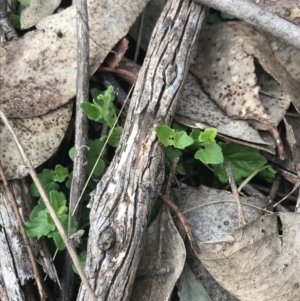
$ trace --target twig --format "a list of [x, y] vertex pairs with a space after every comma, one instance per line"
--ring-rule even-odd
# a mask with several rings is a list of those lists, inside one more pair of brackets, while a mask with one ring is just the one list
[[136, 63], [137, 63], [137, 61], [141, 44], [141, 40], [143, 31], [145, 15], [145, 8], [142, 13], [140, 17], [139, 24], [139, 30], [138, 34], [137, 43], [134, 55], [133, 62]]
[[[295, 184], [292, 190], [283, 198], [275, 204], [274, 203], [273, 208], [277, 206], [286, 199], [298, 188], [299, 188], [300, 184], [300, 181], [299, 181], [296, 183]], [[299, 198], [298, 201], [299, 203]]]
[[38, 268], [31, 246], [30, 242], [27, 236], [26, 231], [23, 224], [22, 218], [18, 209], [18, 206], [13, 194], [9, 186], [2, 166], [1, 161], [0, 162], [0, 176], [3, 182], [8, 198], [10, 201], [15, 215], [19, 225], [22, 237], [27, 248], [27, 249], [32, 266], [34, 274], [34, 277], [36, 281], [41, 301], [42, 300], [46, 300], [46, 298]]
[[16, 144], [24, 163], [28, 168], [31, 176], [45, 204], [45, 205], [48, 210], [50, 215], [53, 220], [56, 227], [63, 240], [78, 271], [78, 273], [89, 296], [90, 300], [97, 301], [97, 299], [90, 285], [78, 258], [78, 257], [73, 247], [68, 240], [68, 238], [63, 226], [57, 216], [46, 193], [39, 180], [36, 172], [30, 160], [26, 154], [18, 138], [10, 124], [7, 118], [0, 108], [0, 116], [5, 125], [10, 132]]
[[247, 223], [245, 217], [242, 207], [240, 199], [239, 194], [233, 175], [230, 162], [225, 162], [224, 164], [227, 174], [231, 188], [233, 194], [236, 201], [238, 207], [239, 219], [239, 223], [240, 227], [245, 225]]
[[197, 255], [201, 254], [201, 251], [199, 247], [195, 237], [189, 225], [184, 216], [177, 206], [170, 200], [165, 196], [164, 195], [160, 195], [160, 199], [174, 211], [178, 217], [186, 233], [191, 245], [193, 249]]
[[[87, 150], [86, 146], [88, 141], [87, 135], [88, 131], [88, 120], [85, 114], [80, 108], [81, 103], [88, 100], [89, 96], [89, 48], [88, 23], [87, 0], [77, 0], [76, 3], [77, 48], [77, 68], [76, 91], [76, 107], [75, 130], [75, 151], [73, 169], [73, 174], [69, 200], [68, 233], [69, 237], [71, 234], [71, 225], [72, 215], [79, 219], [82, 206], [76, 207], [77, 200], [80, 201], [79, 197], [84, 187], [85, 183]], [[65, 256], [62, 283], [62, 289], [60, 293], [59, 300], [71, 299], [74, 292], [75, 281], [71, 263], [73, 262], [68, 252]], [[76, 211], [74, 208], [80, 208]]]
[[168, 199], [169, 197], [169, 196], [173, 180], [175, 177], [176, 169], [179, 162], [179, 158], [178, 157], [174, 158], [174, 159], [173, 163], [171, 167], [169, 176], [166, 188], [166, 192], [165, 195]]
[[194, 0], [194, 1], [215, 9], [229, 14], [237, 18], [253, 25], [271, 34], [300, 49], [300, 28], [296, 25], [282, 18], [277, 15], [266, 10], [249, 1], [243, 0]]

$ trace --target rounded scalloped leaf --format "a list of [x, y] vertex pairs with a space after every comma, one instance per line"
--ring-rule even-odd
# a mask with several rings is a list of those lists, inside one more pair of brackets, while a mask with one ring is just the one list
[[[72, 113], [72, 103], [68, 103], [58, 109], [40, 117], [25, 119], [11, 119], [10, 122], [26, 153], [29, 157], [34, 167], [35, 168], [43, 163], [47, 160], [54, 154], [61, 142], [67, 129]], [[2, 121], [0, 121], [0, 159], [4, 169], [7, 179], [14, 179], [19, 178], [19, 174], [18, 168], [25, 165], [24, 164], [17, 147], [9, 131], [4, 125]]]

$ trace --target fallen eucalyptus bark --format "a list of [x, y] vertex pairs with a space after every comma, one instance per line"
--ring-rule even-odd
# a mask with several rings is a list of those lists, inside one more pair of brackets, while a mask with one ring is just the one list
[[299, 26], [288, 21], [282, 18], [275, 14], [270, 12], [247, 0], [221, 0], [223, 1], [215, 0], [194, 0], [194, 1], [215, 9], [229, 14], [267, 32], [300, 49], [300, 31]]
[[[205, 20], [208, 10], [192, 1], [187, 1], [174, 0], [167, 3], [154, 30], [148, 51], [135, 88], [127, 117], [121, 142], [108, 170], [94, 192], [91, 202], [90, 227], [87, 262], [85, 271], [93, 288], [98, 300], [128, 300], [130, 295], [141, 252], [141, 244], [149, 212], [154, 201], [157, 197], [163, 181], [164, 169], [164, 150], [157, 140], [154, 131], [155, 125], [170, 123], [176, 109], [177, 97], [188, 69], [190, 54], [198, 32]], [[88, 296], [82, 286], [77, 301], [88, 301]]]
[[[9, 200], [2, 184], [0, 184], [0, 272], [0, 301], [7, 301], [13, 300], [24, 301], [34, 301], [36, 288], [32, 280], [34, 275], [28, 253], [25, 247], [16, 218]], [[31, 245], [37, 261], [41, 264], [45, 272], [53, 279], [58, 282], [59, 280], [50, 254], [44, 242], [31, 239]], [[12, 188], [23, 219], [27, 219], [32, 209], [32, 204], [27, 186], [24, 181], [18, 180], [14, 180], [9, 182]]]

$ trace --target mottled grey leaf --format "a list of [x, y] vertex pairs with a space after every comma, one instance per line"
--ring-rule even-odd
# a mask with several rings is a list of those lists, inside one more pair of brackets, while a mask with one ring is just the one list
[[[24, 149], [35, 168], [40, 165], [50, 158], [55, 152], [63, 139], [71, 118], [72, 112], [72, 103], [69, 103], [59, 108], [40, 117], [25, 119], [10, 119], [10, 122]], [[0, 120], [0, 159], [7, 177], [9, 179], [14, 179], [18, 178], [21, 171], [19, 167], [24, 165], [23, 161], [20, 155], [17, 147], [10, 133]]]
[[[0, 45], [0, 106], [9, 118], [26, 118], [43, 115], [69, 101], [76, 93], [76, 71], [77, 65], [76, 22], [75, 5], [58, 13], [43, 19], [36, 26], [36, 30], [28, 33], [17, 41]], [[146, 4], [148, 0], [117, 1], [103, 0], [88, 0], [90, 48], [90, 76], [94, 73], [106, 56], [117, 42], [126, 35], [129, 29]]]

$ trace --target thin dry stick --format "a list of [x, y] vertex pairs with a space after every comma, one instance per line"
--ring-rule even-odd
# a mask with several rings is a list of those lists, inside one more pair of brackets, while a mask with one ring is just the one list
[[245, 225], [247, 223], [245, 217], [242, 207], [238, 191], [233, 175], [230, 162], [225, 162], [224, 164], [227, 174], [231, 188], [233, 194], [236, 201], [238, 207], [239, 219], [239, 223], [240, 227]]
[[176, 170], [179, 160], [179, 158], [177, 157], [175, 158], [174, 159], [173, 164], [172, 164], [168, 180], [166, 190], [165, 196], [168, 198], [169, 198], [169, 194], [170, 194], [171, 187], [173, 180], [175, 177]]
[[274, 203], [273, 208], [280, 204], [282, 202], [290, 196], [300, 185], [300, 181], [299, 181], [296, 183], [295, 184], [292, 190], [283, 198], [275, 204]]
[[178, 217], [185, 231], [190, 242], [192, 247], [196, 254], [201, 254], [201, 252], [196, 240], [196, 239], [189, 225], [184, 216], [177, 206], [169, 199], [166, 196], [160, 195], [160, 199], [174, 211]]
[[194, 1], [215, 9], [229, 14], [237, 18], [253, 25], [271, 34], [300, 49], [300, 28], [296, 25], [282, 18], [277, 15], [266, 10], [249, 1], [245, 0], [194, 0]]
[[11, 190], [9, 186], [2, 166], [1, 161], [0, 162], [0, 176], [3, 182], [8, 198], [11, 202], [12, 208], [17, 219], [20, 229], [22, 237], [27, 248], [27, 249], [32, 266], [34, 274], [34, 277], [36, 281], [41, 301], [42, 300], [46, 300], [46, 296], [44, 291], [43, 288], [41, 279], [36, 261], [31, 246], [30, 242], [27, 236], [26, 231], [23, 224], [22, 218], [20, 214], [18, 209], [18, 205]]
[[136, 63], [137, 63], [137, 61], [139, 53], [141, 42], [143, 30], [144, 24], [145, 15], [145, 11], [144, 9], [140, 17], [139, 28], [138, 36], [137, 41], [136, 49], [134, 55], [133, 62]]
[[298, 213], [300, 212], [300, 190], [298, 191], [298, 195], [297, 202], [295, 208], [295, 212]]
[[5, 125], [10, 132], [16, 144], [24, 163], [28, 168], [31, 176], [44, 202], [46, 207], [48, 210], [50, 215], [53, 220], [56, 227], [64, 242], [69, 253], [78, 271], [78, 273], [89, 296], [90, 300], [97, 301], [97, 299], [90, 285], [74, 249], [68, 240], [67, 235], [61, 223], [56, 214], [46, 193], [39, 180], [36, 172], [30, 160], [26, 154], [18, 138], [10, 124], [7, 118], [0, 108], [0, 116]]
[[[81, 214], [81, 210], [82, 206], [79, 207], [79, 210], [75, 211], [76, 204], [79, 197], [85, 184], [86, 172], [85, 164], [86, 162], [87, 152], [88, 134], [88, 119], [84, 112], [80, 109], [80, 105], [84, 102], [88, 100], [89, 96], [89, 40], [87, 28], [88, 28], [88, 17], [87, 0], [76, 0], [76, 9], [77, 51], [77, 65], [76, 88], [76, 106], [75, 129], [75, 144], [74, 142], [75, 151], [72, 182], [70, 190], [68, 222], [68, 228], [67, 233], [69, 237], [71, 234], [71, 227], [72, 215], [78, 220]], [[75, 283], [74, 273], [72, 267], [72, 260], [69, 254], [65, 252], [64, 266], [62, 280], [62, 288], [60, 292], [59, 300], [73, 299]]]

